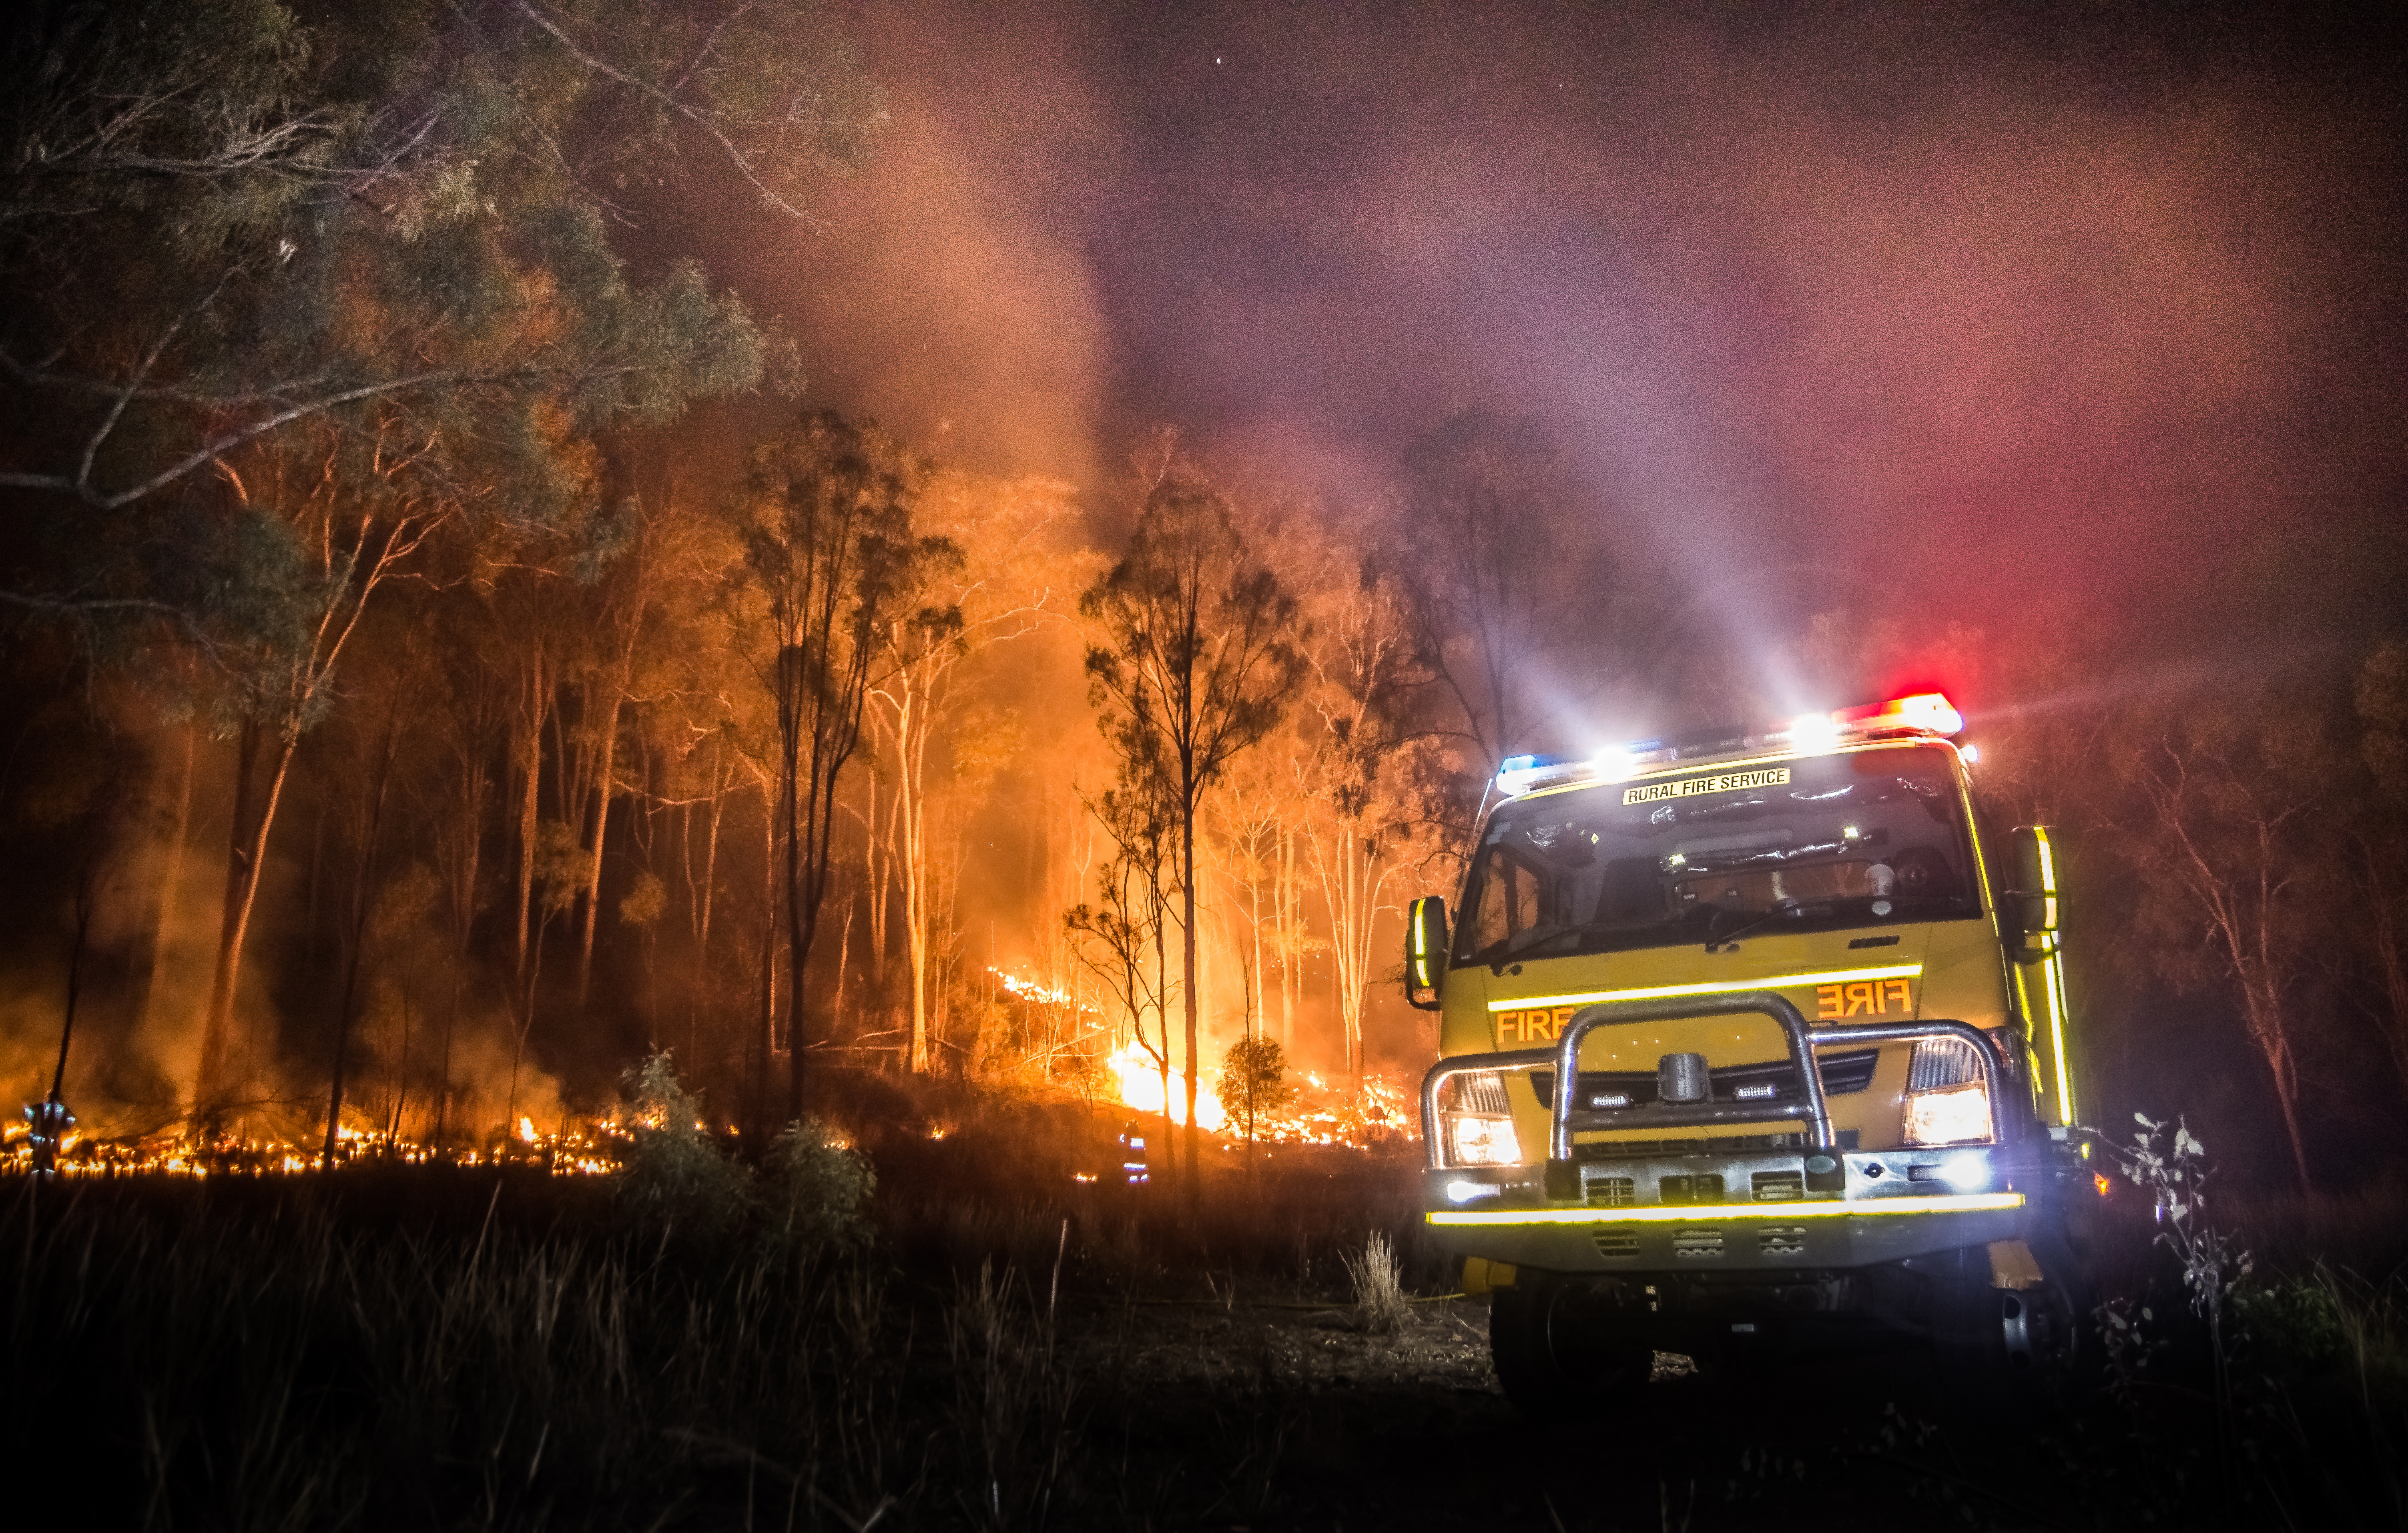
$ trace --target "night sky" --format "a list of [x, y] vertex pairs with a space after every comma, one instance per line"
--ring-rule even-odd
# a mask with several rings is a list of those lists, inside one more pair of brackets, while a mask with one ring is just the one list
[[2083, 7], [908, 6], [850, 13], [894, 122], [868, 168], [821, 192], [817, 231], [781, 225], [733, 198], [691, 208], [724, 231], [720, 267], [801, 338], [816, 400], [870, 411], [964, 465], [1073, 479], [1110, 534], [1112, 477], [1134, 431], [1172, 421], [1203, 451], [1348, 507], [1380, 494], [1406, 444], [1461, 405], [1544, 420], [1629, 548], [1695, 591], [1741, 652], [1769, 652], [1816, 611], [1975, 625], [1995, 640], [2058, 647], [2097, 673], [2348, 661], [2388, 609], [2402, 564], [2401, 77], [2397, 23], [2346, 13]]

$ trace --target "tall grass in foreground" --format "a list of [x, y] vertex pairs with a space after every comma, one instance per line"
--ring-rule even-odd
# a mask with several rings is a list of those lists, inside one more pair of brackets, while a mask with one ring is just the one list
[[912, 1338], [887, 1325], [881, 1278], [847, 1254], [765, 1245], [707, 1252], [628, 1230], [549, 1235], [489, 1226], [473, 1237], [345, 1229], [301, 1197], [242, 1210], [149, 1208], [22, 1186], [8, 1224], [16, 1264], [4, 1356], [11, 1378], [44, 1382], [13, 1428], [22, 1465], [81, 1466], [74, 1480], [12, 1484], [21, 1503], [75, 1508], [80, 1520], [124, 1527], [648, 1526], [673, 1510], [664, 1496], [775, 1526], [853, 1526], [944, 1484], [957, 1455], [906, 1408]]

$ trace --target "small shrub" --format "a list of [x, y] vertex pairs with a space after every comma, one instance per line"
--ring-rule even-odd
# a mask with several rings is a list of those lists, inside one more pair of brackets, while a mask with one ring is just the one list
[[[2253, 1273], [2254, 1259], [2231, 1233], [2217, 1226], [2208, 1216], [2206, 1189], [2212, 1175], [2203, 1144], [2189, 1132], [2184, 1118], [2167, 1125], [2135, 1112], [2140, 1128], [2129, 1150], [2108, 1148], [2128, 1179], [2152, 1195], [2158, 1231], [2156, 1241], [2179, 1260], [2194, 1312], [2207, 1324], [2219, 1410], [2229, 1410], [2231, 1402], [2230, 1357], [2225, 1327], [2231, 1297]], [[2130, 1358], [2135, 1368], [2147, 1355], [2129, 1311], [2110, 1305], [2099, 1311], [2107, 1354], [2119, 1384], [2129, 1385], [2123, 1366]], [[2140, 1319], [2152, 1318], [2142, 1309]]]
[[868, 1160], [817, 1118], [807, 1114], [781, 1133], [768, 1155], [769, 1237], [773, 1243], [813, 1249], [854, 1249], [867, 1242], [871, 1230], [867, 1209], [877, 1180]]
[[1287, 1067], [1283, 1050], [1276, 1039], [1255, 1034], [1234, 1040], [1224, 1055], [1222, 1071], [1213, 1089], [1231, 1126], [1240, 1126], [1251, 1138], [1260, 1118], [1283, 1107], [1293, 1096], [1293, 1086], [1283, 1078]]
[[624, 1079], [629, 1101], [630, 1148], [618, 1190], [623, 1210], [636, 1224], [657, 1229], [681, 1228], [706, 1237], [723, 1235], [743, 1223], [755, 1202], [752, 1178], [744, 1167], [719, 1152], [699, 1127], [697, 1102], [679, 1082], [669, 1053], [655, 1053]]

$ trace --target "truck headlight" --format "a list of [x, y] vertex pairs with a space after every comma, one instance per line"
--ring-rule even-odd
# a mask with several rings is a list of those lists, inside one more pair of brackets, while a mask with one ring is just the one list
[[1440, 1145], [1448, 1166], [1515, 1165], [1521, 1162], [1520, 1149], [1500, 1072], [1472, 1071], [1455, 1076], [1447, 1082], [1449, 1101], [1440, 1109]]
[[1518, 1139], [1511, 1118], [1462, 1112], [1442, 1113], [1449, 1164], [1460, 1166], [1513, 1165], [1521, 1161]]
[[1990, 1141], [1992, 1132], [1989, 1096], [1983, 1059], [1971, 1043], [1960, 1038], [1945, 1037], [1918, 1040], [1910, 1066], [1903, 1136], [1907, 1145], [1926, 1146]]
[[1988, 1141], [1993, 1137], [1989, 1096], [1985, 1083], [1975, 1082], [1909, 1094], [1905, 1098], [1904, 1140], [1907, 1145], [1930, 1146]]

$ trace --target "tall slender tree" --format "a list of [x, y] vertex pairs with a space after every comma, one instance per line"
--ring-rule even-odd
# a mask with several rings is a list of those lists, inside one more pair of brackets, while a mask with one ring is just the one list
[[[1066, 559], [1054, 536], [1073, 512], [1068, 485], [1046, 480], [991, 480], [953, 473], [940, 476], [920, 503], [919, 519], [924, 535], [943, 537], [957, 554], [929, 561], [924, 572], [927, 597], [912, 619], [886, 624], [881, 678], [870, 690], [872, 715], [879, 723], [884, 762], [893, 767], [891, 812], [882, 825], [874, 805], [866, 819], [875, 843], [883, 830], [901, 885], [910, 987], [908, 1066], [916, 1074], [931, 1066], [929, 1028], [933, 906], [930, 853], [931, 746], [952, 713], [962, 665], [988, 647], [1025, 636], [1042, 623], [1068, 617], [1068, 596], [1055, 583]], [[885, 904], [881, 889], [872, 895], [874, 911]]]
[[1187, 1165], [1199, 1166], [1200, 1133], [1197, 1119], [1199, 1075], [1197, 838], [1199, 806], [1232, 760], [1275, 728], [1306, 666], [1297, 645], [1298, 608], [1271, 571], [1255, 562], [1221, 492], [1184, 462], [1172, 462], [1147, 494], [1131, 542], [1120, 561], [1082, 597], [1082, 612], [1097, 629], [1085, 664], [1102, 728], [1131, 783], [1158, 782], [1177, 827], [1181, 908]]
[[872, 671], [896, 624], [941, 621], [910, 606], [922, 570], [953, 553], [941, 540], [914, 538], [911, 512], [931, 466], [877, 427], [821, 411], [757, 451], [737, 509], [768, 638], [758, 669], [777, 713], [775, 824], [786, 926], [788, 1070], [785, 1116], [801, 1114], [807, 1047], [806, 971], [829, 880], [838, 777], [859, 746]]
[[2327, 1011], [2306, 998], [2326, 891], [2342, 863], [2319, 796], [2339, 765], [2322, 739], [2318, 719], [2269, 695], [2245, 708], [2229, 700], [2196, 700], [2182, 712], [2137, 709], [2128, 726], [2137, 745], [2124, 754], [2126, 775], [2147, 811], [2126, 843], [2147, 891], [2142, 929], [2154, 938], [2162, 967], [2177, 983], [2218, 982], [2229, 988], [2248, 1038], [2266, 1064], [2302, 1191], [2315, 1187], [2301, 1112], [2303, 1058]]

